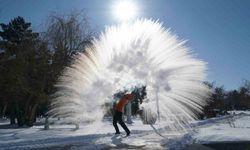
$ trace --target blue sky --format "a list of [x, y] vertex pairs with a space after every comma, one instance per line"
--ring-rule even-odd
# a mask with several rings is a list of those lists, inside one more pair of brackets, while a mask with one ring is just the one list
[[[151, 18], [163, 22], [164, 26], [170, 29], [182, 39], [187, 39], [188, 41], [187, 45], [191, 48], [198, 57], [208, 62], [208, 81], [215, 81], [217, 85], [223, 85], [227, 90], [238, 88], [241, 84], [243, 79], [250, 79], [250, 0], [137, 0], [139, 10], [138, 15], [140, 17]], [[16, 16], [23, 16], [27, 21], [32, 23], [34, 30], [41, 30], [49, 15], [55, 13], [66, 13], [70, 11], [81, 10], [87, 15], [94, 30], [101, 31], [107, 26], [118, 22], [112, 15], [111, 7], [115, 0], [30, 0], [0, 0], [0, 22], [7, 23]]]

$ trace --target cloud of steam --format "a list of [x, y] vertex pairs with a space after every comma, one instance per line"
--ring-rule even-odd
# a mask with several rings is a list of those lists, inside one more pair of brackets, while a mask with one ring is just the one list
[[[206, 63], [193, 57], [189, 49], [184, 44], [186, 42], [181, 40], [163, 27], [161, 23], [150, 20], [142, 19], [129, 24], [123, 24], [107, 28], [101, 36], [93, 41], [93, 46], [87, 48], [84, 53], [79, 55], [72, 66], [66, 68], [57, 85], [58, 89], [52, 102], [50, 111], [48, 113], [53, 116], [59, 116], [70, 122], [88, 121], [100, 121], [104, 114], [102, 110], [102, 106], [108, 97], [112, 96], [116, 91], [130, 84], [139, 83], [147, 86], [147, 101], [143, 103], [143, 108], [147, 115], [143, 118], [148, 119], [158, 114], [162, 121], [172, 121], [176, 124], [172, 128], [184, 127], [189, 121], [195, 119], [197, 114], [202, 111], [202, 106], [206, 105], [206, 101], [210, 91], [203, 83], [205, 79]], [[157, 106], [157, 99], [159, 105]]]

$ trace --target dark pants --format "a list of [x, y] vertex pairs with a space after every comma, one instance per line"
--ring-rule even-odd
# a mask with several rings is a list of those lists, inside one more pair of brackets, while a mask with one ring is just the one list
[[119, 123], [126, 132], [128, 134], [130, 134], [130, 131], [129, 130], [125, 124], [122, 119], [122, 113], [123, 112], [115, 111], [115, 113], [113, 117], [113, 126], [115, 127], [116, 133], [120, 133], [119, 129], [117, 125], [117, 120]]

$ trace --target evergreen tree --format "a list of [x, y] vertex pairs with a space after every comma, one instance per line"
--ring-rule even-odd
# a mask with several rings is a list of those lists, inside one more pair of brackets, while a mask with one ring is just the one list
[[45, 43], [41, 42], [39, 38], [39, 34], [32, 31], [31, 27], [31, 23], [27, 23], [22, 17], [16, 17], [7, 24], [0, 24], [2, 31], [0, 31], [0, 35], [1, 39], [0, 44], [0, 48], [4, 50], [4, 57], [1, 62], [1, 69], [2, 73], [1, 80], [1, 88], [4, 92], [0, 93], [7, 103], [11, 124], [15, 124], [15, 118], [17, 118], [18, 124], [20, 126], [25, 125], [33, 125], [35, 120], [36, 112], [38, 106], [41, 102], [42, 99], [46, 99], [46, 83], [47, 69], [49, 66], [48, 60], [50, 59], [48, 50]]

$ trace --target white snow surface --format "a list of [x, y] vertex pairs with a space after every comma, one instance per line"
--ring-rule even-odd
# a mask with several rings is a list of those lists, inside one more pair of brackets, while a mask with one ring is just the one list
[[211, 119], [201, 126], [196, 130], [196, 133], [193, 138], [199, 143], [209, 143], [220, 142], [241, 141], [250, 141], [250, 115], [249, 111], [236, 111], [234, 114], [236, 115], [230, 115], [226, 117], [219, 117], [215, 119]]
[[[133, 118], [134, 123], [127, 126], [131, 131], [131, 136], [124, 138], [121, 136], [114, 136], [114, 129], [112, 125], [111, 119], [107, 119], [101, 124], [95, 124], [81, 125], [79, 130], [74, 130], [74, 125], [66, 125], [56, 124], [50, 125], [50, 130], [43, 130], [44, 126], [39, 124], [29, 128], [11, 128], [7, 125], [9, 120], [0, 120], [0, 149], [52, 149], [56, 148], [79, 149], [115, 149], [119, 148], [126, 149], [136, 149], [140, 148], [147, 149], [180, 149], [184, 147], [188, 144], [197, 143], [208, 143], [230, 141], [250, 141], [250, 117], [249, 112], [242, 112], [237, 114], [224, 116], [200, 121], [196, 121], [192, 123], [194, 129], [188, 133], [178, 134], [175, 132], [168, 131], [167, 127], [163, 130], [164, 125], [154, 125], [162, 136], [158, 135], [149, 125], [143, 125], [140, 119]], [[120, 129], [124, 135], [125, 133], [119, 125]], [[41, 123], [44, 120], [40, 120]]]

